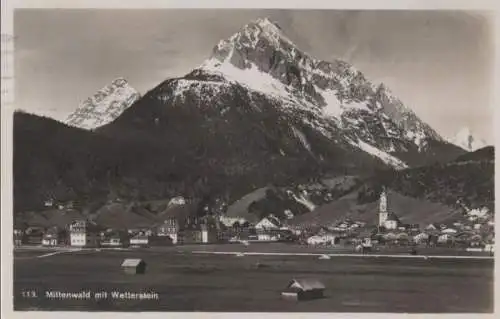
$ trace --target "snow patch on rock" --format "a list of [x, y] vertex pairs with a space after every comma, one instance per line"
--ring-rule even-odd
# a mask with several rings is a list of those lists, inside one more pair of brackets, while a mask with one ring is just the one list
[[383, 151], [359, 139], [357, 143], [352, 141], [352, 145], [359, 147], [362, 150], [380, 159], [385, 163], [392, 166], [396, 169], [404, 169], [408, 167], [408, 165], [399, 159], [394, 156]]

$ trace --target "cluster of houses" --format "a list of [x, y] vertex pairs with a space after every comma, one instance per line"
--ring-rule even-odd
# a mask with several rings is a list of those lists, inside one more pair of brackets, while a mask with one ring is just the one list
[[85, 220], [77, 220], [63, 228], [53, 227], [46, 229], [39, 227], [28, 227], [25, 229], [14, 229], [14, 245], [21, 245], [65, 246], [80, 247], [122, 247], [135, 246], [140, 247], [160, 245], [168, 245], [180, 243], [206, 243], [216, 241], [216, 235], [215, 226], [208, 223], [197, 222], [196, 218], [187, 218], [181, 223], [175, 219], [168, 219], [161, 225], [147, 229], [113, 229], [101, 227], [91, 221]]
[[439, 246], [472, 248], [487, 247], [492, 251], [494, 243], [494, 222], [484, 210], [472, 210], [463, 221], [441, 224], [432, 223], [427, 225], [411, 224], [403, 223], [395, 213], [388, 210], [387, 195], [384, 189], [380, 196], [378, 211], [378, 225], [369, 225], [365, 222], [346, 219], [333, 225], [307, 228], [302, 228], [302, 233], [297, 233], [307, 245], [337, 245], [344, 246], [349, 245], [370, 247], [374, 244], [390, 246], [395, 245], [410, 245]]
[[267, 241], [271, 242], [290, 239], [291, 233], [287, 228], [282, 226], [278, 218], [270, 215], [254, 225], [244, 219], [236, 218], [222, 217], [215, 219], [193, 217], [179, 218], [174, 217], [165, 219], [163, 223], [152, 227], [141, 229], [114, 229], [102, 227], [91, 221], [85, 220], [77, 220], [63, 228], [57, 227], [44, 228], [40, 227], [27, 227], [14, 229], [14, 242], [15, 246], [28, 245], [57, 246], [88, 247], [143, 247], [182, 244], [203, 244], [246, 240]]
[[48, 228], [28, 227], [14, 229], [14, 245], [27, 245], [90, 247], [142, 247], [184, 244], [202, 244], [228, 242], [256, 241], [261, 242], [293, 241], [309, 245], [326, 245], [330, 246], [349, 245], [369, 247], [373, 244], [392, 245], [418, 245], [435, 246], [444, 245], [448, 246], [481, 247], [494, 244], [493, 222], [483, 210], [472, 211], [465, 221], [448, 224], [435, 224], [423, 225], [402, 223], [396, 214], [387, 210], [387, 193], [382, 191], [379, 202], [377, 225], [369, 225], [365, 222], [347, 219], [328, 226], [297, 226], [291, 225], [271, 214], [254, 223], [243, 218], [223, 216], [213, 217], [168, 217], [161, 224], [143, 229], [106, 229], [88, 220], [77, 220], [63, 228], [53, 227]]
[[487, 213], [484, 209], [470, 211], [462, 221], [457, 221], [441, 224], [433, 223], [423, 226], [421, 230], [417, 225], [402, 224], [398, 218], [394, 213], [389, 213], [387, 209], [387, 195], [384, 190], [381, 195], [379, 207], [379, 227], [383, 227], [386, 231], [382, 236], [383, 240], [390, 243], [395, 242], [422, 244], [433, 246], [443, 245], [448, 246], [476, 247], [483, 246], [492, 246], [494, 243], [494, 223]]

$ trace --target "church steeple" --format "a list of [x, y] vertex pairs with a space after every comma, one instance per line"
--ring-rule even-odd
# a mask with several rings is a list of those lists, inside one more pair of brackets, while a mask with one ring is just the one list
[[379, 211], [380, 213], [385, 212], [386, 214], [387, 210], [387, 195], [385, 187], [383, 187], [382, 190], [380, 197], [379, 207]]
[[384, 226], [385, 222], [386, 221], [388, 217], [387, 204], [387, 194], [385, 186], [383, 186], [382, 191], [380, 195], [379, 204], [379, 226]]

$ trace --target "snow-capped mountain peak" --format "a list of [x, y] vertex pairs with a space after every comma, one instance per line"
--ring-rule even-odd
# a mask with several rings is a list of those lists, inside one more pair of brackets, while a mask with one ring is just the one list
[[128, 82], [123, 78], [117, 78], [108, 85], [103, 88], [90, 97], [83, 101], [74, 112], [69, 115], [65, 122], [66, 124], [77, 127], [91, 130], [107, 124], [114, 120], [119, 116], [129, 107], [140, 98], [139, 92], [130, 86]]
[[450, 142], [468, 151], [474, 151], [481, 148], [486, 146], [488, 144], [482, 139], [478, 138], [475, 134], [471, 129], [467, 127], [463, 127], [463, 128], [459, 130], [455, 136], [450, 140]]
[[[419, 151], [425, 149], [429, 139], [443, 141], [438, 133], [425, 123], [421, 121], [415, 113], [392, 94], [384, 84], [375, 84], [366, 79], [362, 73], [347, 62], [338, 59], [331, 62], [319, 60], [302, 51], [286, 36], [281, 28], [266, 17], [251, 22], [229, 38], [221, 41], [214, 47], [212, 56], [201, 65], [200, 69], [204, 72], [214, 74], [231, 82], [236, 82], [250, 89], [284, 101], [283, 106], [293, 109], [299, 109], [310, 112], [343, 126], [355, 123], [361, 125], [360, 116], [378, 117], [381, 122], [389, 119], [396, 125], [389, 128], [387, 124], [382, 128], [392, 134], [398, 130], [402, 131], [404, 138], [418, 146]], [[364, 134], [361, 139], [370, 138], [366, 142], [373, 145], [378, 143], [372, 139], [374, 134]], [[395, 151], [393, 145], [389, 145], [381, 151]]]
[[[254, 117], [263, 119], [276, 117], [279, 123], [273, 124], [273, 129], [260, 122], [254, 125], [269, 133], [268, 137], [283, 134], [292, 144], [276, 144], [275, 149], [279, 158], [285, 158], [296, 152], [320, 162], [329, 162], [337, 147], [360, 158], [366, 157], [397, 169], [406, 168], [441, 153], [436, 149], [443, 147], [452, 152], [461, 150], [457, 147], [444, 143], [442, 138], [382, 84], [370, 82], [359, 70], [343, 60], [321, 61], [302, 51], [285, 34], [279, 25], [267, 19], [259, 19], [249, 23], [228, 38], [220, 41], [215, 45], [211, 55], [199, 66], [183, 77], [166, 80], [148, 95], [147, 104], [158, 103], [161, 109], [175, 107], [180, 110], [193, 109], [203, 109], [202, 118], [210, 117], [210, 121], [219, 120], [230, 126], [230, 119], [240, 119], [242, 114], [249, 118]], [[299, 148], [291, 150], [289, 145], [294, 145]], [[149, 125], [148, 119], [144, 119], [144, 125]]]

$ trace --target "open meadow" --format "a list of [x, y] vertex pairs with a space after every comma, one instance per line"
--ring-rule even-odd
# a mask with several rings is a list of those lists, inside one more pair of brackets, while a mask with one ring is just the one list
[[[20, 310], [149, 311], [286, 312], [339, 312], [468, 313], [472, 312], [489, 313], [493, 311], [493, 259], [443, 259], [425, 258], [332, 256], [330, 260], [319, 260], [317, 256], [297, 255], [247, 255], [240, 257], [228, 254], [192, 253], [203, 250], [217, 250], [212, 247], [172, 247], [163, 251], [157, 249], [110, 251], [38, 251], [34, 250], [18, 251], [14, 252], [14, 309]], [[281, 300], [280, 293], [292, 278], [317, 278], [326, 285], [325, 298], [311, 301], [294, 302]], [[147, 264], [146, 274], [126, 275], [119, 266], [125, 258], [142, 258]], [[145, 292], [158, 294], [158, 299], [143, 300], [119, 299], [111, 297], [111, 291], [136, 293]], [[91, 298], [82, 300], [47, 298], [45, 294], [53, 291], [68, 292], [90, 292]], [[253, 247], [244, 247], [240, 245], [226, 245], [234, 250], [251, 251]], [[108, 297], [95, 300], [94, 295], [101, 292], [108, 292]]]

